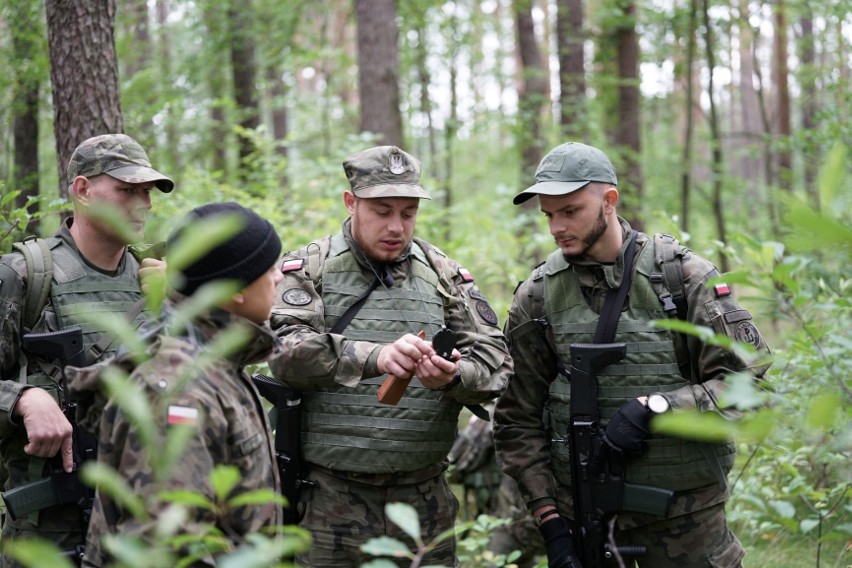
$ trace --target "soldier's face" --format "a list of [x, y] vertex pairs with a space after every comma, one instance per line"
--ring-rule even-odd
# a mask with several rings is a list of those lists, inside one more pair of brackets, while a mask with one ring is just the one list
[[566, 195], [555, 196], [539, 195], [541, 209], [547, 219], [550, 231], [556, 243], [568, 259], [595, 259], [594, 249], [608, 229], [607, 218], [608, 208], [602, 193], [591, 188], [585, 188]]
[[415, 228], [420, 199], [410, 197], [370, 198], [358, 199], [350, 192], [346, 192], [343, 197], [352, 220], [351, 226], [354, 240], [370, 259], [380, 262], [391, 262], [397, 260], [409, 246]]
[[[82, 178], [87, 181], [77, 189], [77, 197], [86, 207], [107, 206], [115, 210], [122, 218], [125, 223], [124, 227], [139, 239], [142, 237], [148, 212], [151, 207], [151, 193], [156, 186], [151, 182], [137, 183], [130, 183], [122, 181], [105, 174], [101, 174], [90, 178]], [[92, 220], [94, 224], [107, 234], [115, 237], [115, 230], [106, 223]], [[77, 184], [75, 179], [75, 189]]]
[[253, 282], [243, 289], [229, 305], [227, 309], [255, 323], [260, 324], [269, 319], [276, 296], [276, 286], [283, 279], [283, 275], [276, 263]]

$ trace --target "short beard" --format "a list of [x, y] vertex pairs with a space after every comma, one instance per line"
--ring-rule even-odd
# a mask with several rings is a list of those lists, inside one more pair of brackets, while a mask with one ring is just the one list
[[608, 227], [604, 211], [604, 206], [601, 205], [600, 211], [594, 227], [582, 239], [582, 241], [585, 245], [584, 249], [578, 255], [563, 255], [568, 262], [572, 261], [583, 260], [587, 251], [604, 235]]

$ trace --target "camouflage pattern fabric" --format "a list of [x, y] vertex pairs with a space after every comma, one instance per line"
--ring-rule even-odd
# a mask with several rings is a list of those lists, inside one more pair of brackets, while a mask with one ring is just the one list
[[394, 146], [379, 146], [348, 156], [343, 163], [344, 170], [353, 193], [360, 198], [409, 197], [432, 199], [420, 184], [420, 162], [413, 156]]
[[171, 192], [175, 186], [173, 181], [153, 168], [144, 149], [132, 138], [123, 134], [106, 134], [87, 139], [77, 147], [71, 157], [67, 169], [67, 181], [69, 186], [77, 176], [92, 177], [105, 173], [117, 179], [130, 183], [138, 183], [153, 182], [163, 192]]
[[[505, 472], [516, 480], [529, 510], [558, 502], [562, 516], [573, 516], [570, 493], [556, 482], [550, 466], [550, 448], [552, 433], [548, 432], [541, 419], [551, 383], [557, 375], [557, 362], [551, 332], [535, 321], [542, 317], [543, 299], [533, 297], [533, 281], [529, 278], [517, 288], [505, 328], [515, 366], [515, 376], [496, 405], [494, 433], [497, 455]], [[768, 355], [768, 348], [751, 320], [750, 314], [739, 306], [732, 294], [719, 294], [706, 286], [708, 280], [718, 275], [712, 263], [686, 250], [682, 265], [689, 310], [688, 320], [695, 325], [707, 327], [735, 339], [750, 341], [762, 355]], [[753, 368], [728, 350], [703, 343], [697, 338], [690, 337], [683, 341], [674, 341], [678, 361], [687, 361], [694, 371], [691, 384], [665, 394], [673, 409], [696, 409], [727, 413], [716, 406], [725, 385], [725, 376], [733, 372], [750, 371], [760, 378], [768, 367], [765, 360]], [[624, 258], [611, 267], [592, 263], [574, 263], [573, 269], [591, 309], [600, 312], [605, 291], [620, 284], [621, 274], [616, 273]], [[670, 512], [671, 519], [722, 503], [727, 497], [727, 491], [716, 484], [704, 488], [677, 494]], [[647, 516], [621, 514], [618, 519], [621, 526], [641, 526], [661, 520]], [[626, 243], [621, 252], [622, 257], [632, 228], [620, 218]], [[512, 330], [519, 330], [521, 325], [533, 329], [532, 333], [511, 335]], [[639, 238], [649, 239], [640, 232]]]
[[[26, 433], [17, 419], [12, 416], [12, 410], [25, 389], [37, 385], [53, 395], [59, 400], [59, 389], [55, 379], [46, 375], [36, 361], [28, 360], [27, 381], [29, 385], [19, 382], [23, 308], [27, 285], [26, 263], [22, 254], [16, 252], [0, 256], [0, 377], [0, 454], [8, 471], [4, 489], [10, 489], [42, 478], [43, 459], [30, 457], [23, 449], [27, 442]], [[2, 538], [9, 539], [36, 536], [49, 539], [63, 550], [69, 551], [83, 544], [83, 522], [77, 505], [60, 505], [13, 521], [7, 517], [3, 527]], [[50, 299], [38, 321], [31, 331], [36, 334], [57, 331], [62, 327]], [[69, 228], [74, 219], [68, 219], [55, 234], [63, 247], [78, 256]], [[0, 567], [14, 566], [10, 559], [1, 557]], [[138, 266], [127, 253], [119, 269], [129, 262], [134, 266]], [[37, 476], [31, 471], [37, 464], [41, 463]], [[136, 297], [141, 298], [141, 289]]]
[[513, 562], [521, 568], [531, 568], [537, 564], [538, 558], [546, 555], [544, 541], [529, 512], [518, 489], [517, 484], [512, 478], [507, 475], [503, 474], [496, 498], [497, 502], [497, 508], [494, 515], [499, 518], [512, 520], [509, 525], [497, 528], [493, 533], [487, 549], [497, 554], [508, 554], [516, 550], [521, 551], [521, 556]]
[[[184, 337], [159, 336], [151, 344], [146, 361], [136, 367], [126, 355], [96, 366], [69, 370], [75, 394], [80, 401], [80, 424], [86, 427], [98, 426], [98, 461], [116, 469], [148, 506], [151, 518], [168, 506], [153, 497], [161, 490], [189, 490], [215, 501], [215, 495], [208, 476], [217, 465], [230, 465], [239, 468], [241, 478], [232, 491], [231, 496], [262, 489], [280, 491], [280, 483], [269, 426], [258, 392], [243, 369], [245, 365], [259, 363], [271, 354], [275, 340], [271, 332], [238, 317], [219, 311], [212, 316], [196, 323]], [[158, 430], [158, 440], [163, 440], [169, 428], [190, 427], [195, 431], [179, 460], [163, 480], [155, 480], [149, 452], [160, 450], [161, 444], [146, 449], [129, 417], [111, 400], [101, 407], [100, 372], [109, 364], [121, 366], [149, 396]], [[257, 503], [217, 512], [202, 508], [190, 509], [189, 517], [182, 530], [190, 534], [202, 534], [205, 524], [213, 525], [236, 541], [267, 527], [282, 523], [282, 508], [274, 503]], [[152, 525], [141, 523], [98, 491], [87, 537], [84, 566], [105, 566], [111, 561], [100, 540], [107, 534], [137, 535], [145, 539], [151, 537]], [[253, 337], [244, 350], [226, 359], [205, 352], [204, 344], [229, 325], [244, 325], [253, 330]], [[207, 558], [201, 564], [215, 566], [215, 559]]]
[[[393, 475], [381, 476], [370, 476], [369, 483], [361, 483], [353, 479], [343, 479], [324, 468], [312, 467], [308, 477], [315, 485], [303, 493], [300, 508], [305, 512], [300, 526], [310, 531], [314, 542], [309, 552], [296, 558], [298, 565], [322, 568], [357, 568], [375, 557], [360, 551], [359, 546], [372, 538], [386, 536], [403, 541], [416, 550], [416, 544], [398, 527], [386, 518], [384, 508], [386, 504], [398, 502], [406, 503], [414, 507], [420, 520], [422, 541], [429, 543], [443, 532], [453, 527], [458, 510], [458, 503], [442, 473], [417, 483], [395, 483]], [[454, 538], [445, 541], [423, 558], [421, 566], [459, 567], [459, 563], [455, 555], [456, 542]], [[410, 566], [410, 560], [402, 559], [396, 562], [400, 566]]]

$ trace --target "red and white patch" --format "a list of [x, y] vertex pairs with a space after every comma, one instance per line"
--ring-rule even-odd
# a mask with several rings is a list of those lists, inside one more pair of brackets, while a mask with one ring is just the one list
[[730, 296], [732, 293], [731, 289], [729, 285], [725, 283], [719, 283], [714, 286], [714, 289], [716, 298], [722, 298], [720, 297]]
[[168, 409], [167, 420], [167, 425], [184, 425], [193, 426], [197, 424], [198, 416], [198, 409], [189, 407], [174, 405], [169, 405]]
[[472, 274], [466, 269], [462, 267], [459, 267], [458, 272], [459, 276], [461, 277], [463, 281], [467, 282], [471, 282], [475, 280]]
[[282, 261], [281, 270], [282, 273], [287, 273], [293, 271], [298, 270], [302, 268], [304, 263], [304, 259], [293, 259]]

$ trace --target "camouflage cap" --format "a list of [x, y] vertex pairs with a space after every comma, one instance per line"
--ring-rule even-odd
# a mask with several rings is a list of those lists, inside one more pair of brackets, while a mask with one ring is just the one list
[[145, 151], [135, 140], [125, 134], [104, 134], [87, 139], [76, 148], [69, 161], [67, 169], [67, 179], [69, 186], [77, 176], [91, 177], [105, 173], [115, 178], [128, 183], [136, 183], [155, 182], [156, 187], [165, 193], [173, 191], [174, 182], [168, 177], [153, 169]]
[[348, 156], [342, 163], [353, 193], [360, 198], [401, 197], [412, 197], [424, 199], [432, 199], [420, 184], [420, 162], [411, 155], [394, 146], [379, 146]]
[[591, 182], [599, 182], [617, 185], [617, 178], [611, 162], [601, 150], [581, 143], [567, 142], [551, 150], [541, 161], [535, 173], [535, 184], [514, 197], [513, 203], [517, 205], [523, 203], [537, 194], [552, 195], [564, 195], [577, 191]]

